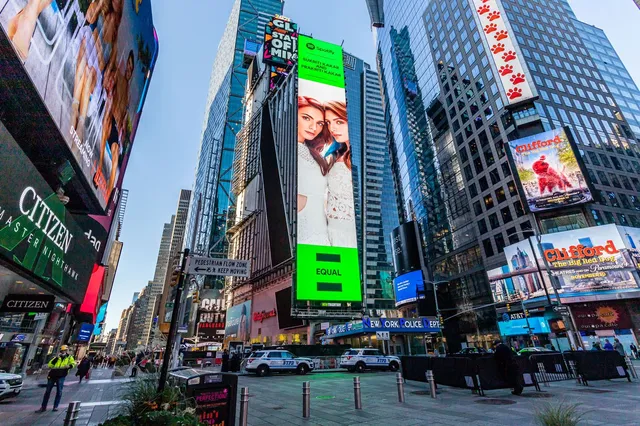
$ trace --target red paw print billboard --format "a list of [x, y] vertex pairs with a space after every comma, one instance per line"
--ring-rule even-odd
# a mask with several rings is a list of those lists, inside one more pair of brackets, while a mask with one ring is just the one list
[[499, 0], [473, 0], [474, 6], [479, 23], [489, 54], [493, 61], [504, 90], [508, 104], [514, 104], [536, 96], [533, 87], [530, 82], [530, 76], [520, 52], [516, 47], [515, 37], [507, 21], [507, 17], [503, 12]]
[[573, 145], [569, 138], [569, 131], [565, 128], [559, 128], [553, 130], [509, 142], [508, 147], [509, 156], [512, 160], [512, 169], [516, 174], [521, 185], [521, 195], [530, 212], [538, 212], [585, 203], [593, 201], [592, 193]]

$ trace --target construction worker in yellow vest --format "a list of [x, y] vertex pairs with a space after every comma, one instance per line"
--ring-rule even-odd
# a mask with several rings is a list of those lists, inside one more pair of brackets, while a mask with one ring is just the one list
[[70, 369], [75, 368], [76, 364], [74, 357], [68, 353], [68, 345], [61, 345], [59, 355], [53, 358], [48, 362], [48, 366], [50, 369], [48, 376], [48, 380], [41, 408], [35, 412], [40, 413], [46, 411], [46, 409], [51, 392], [54, 386], [56, 386], [56, 394], [54, 402], [53, 411], [58, 411], [58, 407], [60, 402], [65, 379]]

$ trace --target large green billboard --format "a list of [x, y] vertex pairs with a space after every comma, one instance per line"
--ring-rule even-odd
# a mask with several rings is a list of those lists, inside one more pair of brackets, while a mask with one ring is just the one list
[[298, 150], [298, 171], [296, 285], [295, 300], [300, 301], [349, 302], [361, 302], [362, 298], [356, 231], [352, 176], [351, 149], [349, 138], [342, 47], [303, 36], [299, 36], [298, 87], [298, 120], [297, 124]]

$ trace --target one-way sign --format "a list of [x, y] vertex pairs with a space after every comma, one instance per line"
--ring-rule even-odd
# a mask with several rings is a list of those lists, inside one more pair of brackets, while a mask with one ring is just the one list
[[198, 275], [234, 276], [235, 277], [249, 277], [250, 273], [250, 261], [246, 260], [212, 258], [195, 256], [190, 256], [188, 260], [186, 271], [187, 274]]

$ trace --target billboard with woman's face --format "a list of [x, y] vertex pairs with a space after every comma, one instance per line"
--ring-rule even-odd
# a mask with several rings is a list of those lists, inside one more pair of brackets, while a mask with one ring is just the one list
[[356, 230], [351, 161], [351, 147], [349, 139], [342, 47], [303, 36], [299, 36], [297, 149], [298, 161], [296, 288], [295, 297], [299, 301], [358, 302], [362, 300]]
[[92, 189], [101, 206], [106, 209], [111, 199], [121, 186], [158, 49], [157, 39], [153, 26], [150, 0], [0, 0], [0, 24], [13, 44], [15, 50], [64, 138], [77, 166]]

